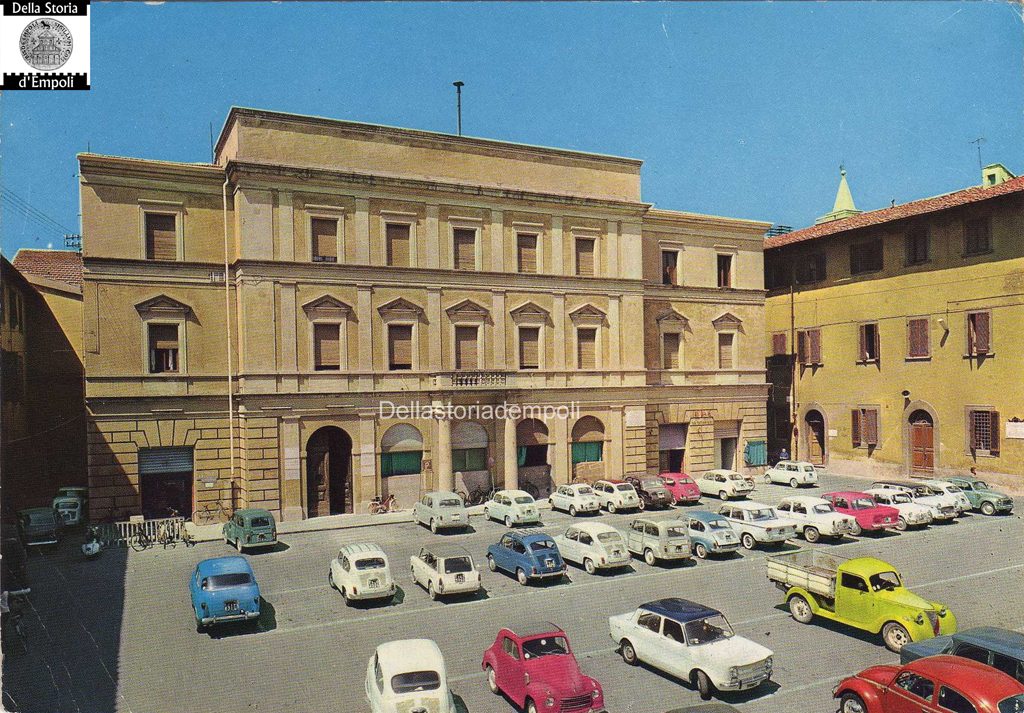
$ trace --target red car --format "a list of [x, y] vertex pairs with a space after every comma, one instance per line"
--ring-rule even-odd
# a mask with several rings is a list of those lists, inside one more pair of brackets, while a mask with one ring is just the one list
[[699, 502], [701, 495], [699, 488], [690, 476], [684, 473], [676, 473], [666, 472], [658, 475], [665, 486], [674, 497], [677, 503], [683, 503], [690, 504]]
[[839, 713], [1019, 713], [1024, 710], [1024, 684], [1000, 671], [975, 661], [954, 656], [942, 655], [919, 659], [903, 666], [883, 665], [871, 667], [840, 682], [832, 694], [840, 701]]
[[895, 528], [899, 521], [899, 511], [893, 507], [880, 505], [875, 500], [870, 494], [853, 491], [825, 493], [821, 497], [831, 502], [836, 511], [853, 516], [856, 521], [851, 532], [853, 536], [859, 536], [864, 531], [871, 531]]
[[596, 680], [582, 673], [569, 645], [565, 632], [555, 625], [548, 623], [538, 623], [515, 629], [504, 628], [499, 631], [494, 643], [484, 654], [482, 666], [486, 673], [489, 689], [496, 694], [504, 693], [516, 706], [528, 713], [555, 711], [568, 713], [605, 712], [602, 687]]

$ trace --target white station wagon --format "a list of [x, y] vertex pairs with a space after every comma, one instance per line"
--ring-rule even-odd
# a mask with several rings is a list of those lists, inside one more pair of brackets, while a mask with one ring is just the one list
[[831, 502], [821, 498], [810, 496], [796, 496], [783, 499], [775, 508], [784, 517], [795, 522], [796, 528], [806, 541], [811, 543], [818, 542], [822, 536], [839, 539], [853, 532], [856, 521], [854, 517], [836, 511]]
[[716, 496], [724, 501], [733, 498], [743, 498], [753, 491], [753, 483], [741, 474], [734, 471], [722, 469], [715, 469], [707, 471], [699, 476], [695, 480], [702, 494]]
[[556, 544], [563, 560], [582, 565], [588, 574], [594, 574], [598, 569], [615, 568], [627, 566], [632, 562], [623, 534], [614, 527], [598, 522], [586, 522], [570, 526], [563, 534], [554, 538]]
[[336, 558], [332, 559], [329, 571], [329, 582], [332, 588], [338, 590], [347, 601], [390, 598], [396, 593], [396, 587], [390, 572], [388, 558], [380, 546], [370, 543], [355, 543], [342, 546]]
[[484, 504], [484, 514], [485, 518], [504, 522], [507, 527], [511, 528], [514, 524], [541, 523], [540, 513], [534, 498], [527, 492], [520, 490], [499, 490], [494, 493], [491, 499]]
[[627, 549], [633, 554], [643, 557], [648, 565], [653, 566], [660, 560], [683, 560], [692, 559], [691, 546], [685, 525], [677, 520], [654, 520], [642, 518], [632, 520], [626, 533]]
[[466, 529], [469, 525], [468, 516], [461, 496], [457, 493], [444, 491], [427, 492], [415, 504], [413, 508], [413, 518], [415, 522], [428, 526], [435, 535], [440, 529]]
[[598, 513], [601, 507], [601, 503], [591, 486], [585, 483], [575, 483], [567, 485], [560, 485], [551, 494], [548, 499], [552, 509], [562, 510], [574, 517], [580, 513]]
[[410, 565], [413, 582], [425, 588], [431, 599], [435, 600], [442, 596], [477, 592], [481, 587], [480, 574], [476, 567], [470, 554], [462, 548], [442, 547], [422, 547], [418, 555], [410, 556]]
[[614, 513], [620, 509], [642, 509], [642, 502], [633, 485], [622, 481], [598, 480], [594, 485], [594, 491], [601, 504], [609, 513]]
[[787, 484], [794, 488], [804, 485], [816, 485], [818, 481], [817, 473], [813, 464], [807, 462], [782, 460], [767, 470], [763, 477], [765, 484], [778, 483]]
[[730, 524], [739, 537], [744, 549], [752, 550], [757, 543], [778, 544], [796, 536], [797, 530], [795, 522], [779, 516], [773, 507], [752, 501], [723, 504], [718, 511]]
[[456, 713], [454, 698], [448, 687], [445, 663], [439, 647], [434, 641], [426, 639], [413, 639], [388, 642], [378, 646], [368, 665], [365, 683], [366, 696], [372, 713], [396, 713], [400, 711], [421, 711], [433, 713]]

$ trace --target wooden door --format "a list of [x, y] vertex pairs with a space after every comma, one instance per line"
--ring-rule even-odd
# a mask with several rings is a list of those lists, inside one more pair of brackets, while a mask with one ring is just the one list
[[823, 465], [825, 460], [824, 429], [824, 422], [818, 417], [811, 417], [809, 416], [806, 421], [807, 428], [808, 452], [808, 461], [815, 465]]
[[932, 472], [934, 468], [934, 456], [933, 425], [926, 421], [919, 421], [911, 424], [912, 470], [916, 472]]

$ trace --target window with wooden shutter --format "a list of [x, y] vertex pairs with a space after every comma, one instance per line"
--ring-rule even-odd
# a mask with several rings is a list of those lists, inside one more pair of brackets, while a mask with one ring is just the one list
[[794, 274], [794, 279], [797, 284], [813, 284], [824, 280], [826, 276], [826, 262], [824, 253], [816, 253], [798, 258], [793, 270]]
[[577, 331], [577, 367], [580, 369], [597, 369], [596, 341], [597, 333], [596, 328], [579, 328]]
[[998, 412], [985, 409], [968, 411], [969, 442], [971, 450], [987, 452], [991, 455], [998, 455], [1000, 446], [1000, 420]]
[[520, 369], [539, 369], [539, 355], [540, 329], [537, 327], [519, 327], [519, 343]]
[[325, 324], [319, 323], [314, 325], [314, 368], [319, 371], [326, 370], [340, 370], [340, 324]]
[[878, 411], [875, 409], [864, 409], [862, 418], [863, 424], [863, 438], [866, 445], [871, 446], [877, 446], [878, 442]]
[[909, 349], [908, 356], [912, 358], [919, 358], [928, 357], [930, 353], [929, 319], [925, 318], [916, 318], [908, 321], [908, 345]]
[[822, 364], [821, 339], [820, 329], [815, 329], [807, 331], [808, 339], [808, 358], [811, 364]]
[[413, 325], [388, 325], [389, 365], [389, 370], [411, 370], [413, 366]]
[[388, 223], [386, 227], [386, 259], [389, 266], [407, 267], [411, 265], [410, 259], [411, 249], [411, 226], [407, 224], [394, 224]]
[[338, 235], [338, 219], [312, 218], [311, 223], [312, 262], [329, 262], [334, 263], [338, 261], [337, 239]]
[[518, 253], [517, 258], [518, 271], [522, 273], [536, 273], [538, 270], [537, 247], [538, 249], [538, 236], [535, 234], [518, 234], [517, 239], [517, 249]]
[[148, 324], [149, 352], [149, 373], [174, 373], [179, 371], [179, 326], [175, 324]]
[[663, 369], [678, 369], [680, 366], [679, 362], [680, 342], [680, 335], [677, 331], [663, 334]]
[[455, 326], [455, 369], [460, 370], [471, 370], [478, 369], [478, 328], [474, 326]]
[[809, 364], [809, 342], [808, 333], [805, 331], [797, 331], [797, 350], [798, 362], [803, 365]]
[[851, 274], [856, 274], [882, 270], [884, 265], [883, 258], [883, 244], [881, 240], [872, 240], [872, 241], [850, 245], [850, 268]]
[[1000, 450], [1000, 432], [1001, 424], [998, 412], [994, 411], [989, 411], [990, 437], [989, 450], [991, 455], [998, 455]]
[[732, 287], [732, 256], [719, 254], [717, 257], [717, 284], [719, 288]]
[[905, 235], [906, 259], [906, 265], [912, 265], [926, 263], [929, 259], [929, 239], [927, 226], [921, 225], [910, 228]]
[[576, 274], [583, 276], [593, 276], [595, 273], [595, 239], [577, 238], [575, 242], [576, 252]]
[[476, 244], [477, 232], [475, 229], [455, 228], [453, 232], [454, 248], [454, 258], [453, 265], [455, 270], [476, 270]]
[[879, 360], [880, 350], [880, 341], [878, 323], [868, 323], [859, 326], [859, 360], [863, 362], [875, 362]]
[[662, 284], [667, 285], [675, 285], [679, 284], [677, 280], [678, 251], [662, 251]]
[[733, 357], [734, 334], [730, 333], [718, 333], [718, 365], [720, 369], [732, 369], [734, 360]]
[[989, 312], [972, 312], [967, 315], [968, 323], [968, 354], [972, 356], [985, 355], [991, 351], [991, 321]]
[[176, 222], [177, 218], [176, 214], [146, 213], [145, 218], [146, 252], [147, 259], [156, 260], [177, 260], [177, 237]]
[[990, 233], [990, 220], [986, 217], [966, 220], [964, 226], [965, 254], [970, 255], [980, 254], [989, 252], [991, 248]]
[[772, 354], [777, 356], [787, 354], [787, 335], [783, 332], [781, 332], [772, 334]]
[[863, 445], [862, 438], [862, 411], [859, 409], [855, 409], [851, 411], [852, 421], [851, 427], [852, 445], [854, 447], [859, 447]]

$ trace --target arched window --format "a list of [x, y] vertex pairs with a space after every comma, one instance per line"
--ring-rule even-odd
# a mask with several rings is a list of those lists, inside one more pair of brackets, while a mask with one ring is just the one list
[[396, 424], [387, 430], [384, 434], [381, 441], [381, 476], [418, 474], [422, 471], [423, 441], [420, 431], [415, 427], [409, 424]]
[[460, 422], [453, 427], [451, 435], [452, 459], [452, 468], [454, 472], [481, 471], [488, 469], [488, 434], [483, 426], [475, 422]]
[[600, 462], [603, 458], [603, 444], [605, 437], [604, 426], [600, 420], [592, 416], [584, 416], [574, 424], [571, 437], [572, 443], [572, 465], [585, 462]]

